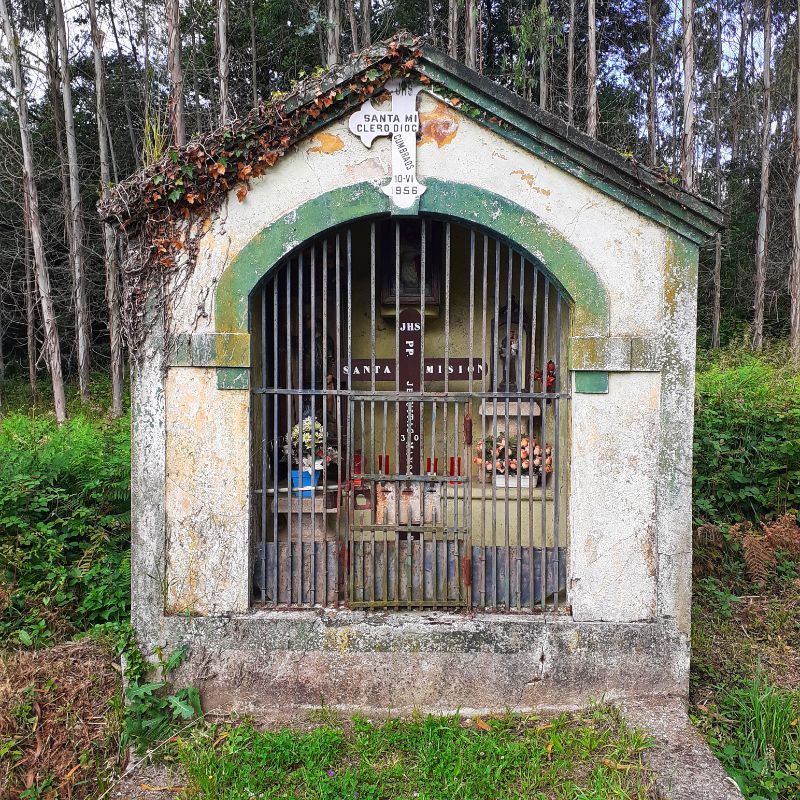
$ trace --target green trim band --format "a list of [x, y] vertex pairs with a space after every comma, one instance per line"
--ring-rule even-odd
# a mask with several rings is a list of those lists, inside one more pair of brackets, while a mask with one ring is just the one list
[[175, 335], [168, 359], [168, 367], [212, 367], [248, 368], [250, 364], [250, 335], [246, 333], [198, 333], [192, 334], [183, 333]]
[[221, 367], [216, 369], [217, 379], [217, 386], [219, 390], [246, 390], [250, 388], [250, 368], [239, 368]]
[[578, 371], [603, 371], [618, 372], [641, 371], [661, 371], [663, 359], [659, 340], [654, 337], [585, 337], [575, 336], [570, 340], [570, 369]]
[[609, 373], [606, 371], [574, 371], [575, 385], [574, 390], [576, 394], [607, 394], [609, 391]]
[[[607, 291], [595, 272], [572, 244], [526, 209], [505, 198], [477, 187], [429, 178], [424, 182], [427, 188], [420, 200], [420, 212], [461, 220], [482, 226], [541, 264], [573, 301], [572, 333], [584, 337], [607, 336], [609, 331], [609, 300]], [[249, 327], [249, 297], [256, 285], [289, 253], [307, 241], [336, 226], [367, 217], [390, 214], [390, 200], [375, 184], [361, 183], [334, 190], [311, 200], [267, 226], [244, 247], [223, 272], [217, 287], [215, 299], [215, 321], [217, 332], [247, 334]]]

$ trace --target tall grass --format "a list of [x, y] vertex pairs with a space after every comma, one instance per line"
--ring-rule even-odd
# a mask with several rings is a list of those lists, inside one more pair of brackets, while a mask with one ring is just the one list
[[800, 692], [779, 689], [769, 684], [760, 669], [754, 677], [740, 686], [722, 692], [719, 702], [719, 715], [715, 734], [710, 737], [712, 747], [747, 798], [770, 800], [786, 800], [800, 796]]
[[29, 645], [49, 644], [68, 634], [102, 623], [126, 621], [129, 612], [130, 576], [130, 418], [113, 421], [95, 414], [74, 413], [66, 423], [58, 427], [52, 415], [33, 409], [26, 413], [17, 410], [0, 419], [0, 641]]
[[702, 353], [697, 378], [694, 448], [694, 514], [696, 520], [718, 523], [771, 518], [800, 507], [800, 376], [789, 368], [783, 348], [775, 344], [763, 357], [758, 357], [738, 346], [719, 351], [712, 356]]

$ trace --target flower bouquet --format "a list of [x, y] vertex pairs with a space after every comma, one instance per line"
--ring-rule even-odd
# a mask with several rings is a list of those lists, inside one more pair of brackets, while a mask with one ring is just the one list
[[479, 479], [484, 482], [494, 479], [495, 485], [506, 487], [529, 488], [536, 487], [542, 474], [548, 475], [553, 470], [552, 447], [548, 443], [543, 447], [525, 433], [513, 438], [500, 431], [496, 437], [491, 436], [476, 443], [473, 461], [478, 469]]
[[295, 425], [287, 436], [283, 449], [287, 456], [296, 466], [291, 472], [296, 494], [311, 493], [312, 487], [317, 485], [323, 470], [338, 459], [337, 449], [325, 443], [323, 424], [307, 415], [300, 423]]

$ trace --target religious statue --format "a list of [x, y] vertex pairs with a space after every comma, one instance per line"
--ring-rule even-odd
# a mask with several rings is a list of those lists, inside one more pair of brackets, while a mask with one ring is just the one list
[[[316, 322], [313, 346], [309, 347], [307, 343], [311, 340], [311, 331], [308, 326], [304, 331], [304, 349], [302, 370], [303, 378], [303, 387], [307, 389], [335, 389], [335, 346], [333, 338], [329, 335], [323, 338], [322, 329], [322, 321], [319, 317]], [[327, 405], [329, 414], [333, 412], [334, 406], [334, 397], [330, 394], [327, 398]], [[309, 396], [303, 399], [304, 413], [310, 413], [311, 402]], [[316, 411], [321, 411], [321, 402], [317, 401], [316, 406]]]
[[[382, 224], [382, 244], [381, 303], [391, 311], [398, 301], [400, 305], [421, 305], [423, 292], [422, 279], [422, 224], [419, 220], [409, 221], [393, 222]], [[440, 224], [429, 223], [426, 230], [424, 295], [426, 306], [432, 309], [439, 304], [439, 272], [441, 260], [437, 255], [440, 249], [441, 239]], [[399, 276], [399, 294], [394, 285]]]
[[[511, 305], [502, 307], [499, 311], [497, 322], [497, 343], [493, 350], [493, 373], [492, 386], [496, 379], [497, 391], [515, 393], [525, 390], [525, 362], [527, 357], [526, 332], [529, 322], [524, 312], [520, 317], [520, 308], [515, 297], [511, 296]], [[492, 321], [492, 330], [495, 331], [495, 321]]]
[[499, 383], [498, 390], [502, 392], [516, 392], [520, 390], [517, 379], [517, 369], [520, 347], [518, 330], [513, 326], [500, 342], [498, 353], [501, 382]]

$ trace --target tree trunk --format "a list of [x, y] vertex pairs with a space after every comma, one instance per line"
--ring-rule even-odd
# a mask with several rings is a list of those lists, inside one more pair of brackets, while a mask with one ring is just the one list
[[347, 4], [349, 21], [351, 30], [352, 52], [356, 52], [360, 49], [359, 46], [358, 26], [355, 9], [356, 0], [346, 0]]
[[66, 420], [66, 406], [62, 373], [59, 337], [51, 296], [49, 274], [42, 234], [37, 188], [34, 180], [33, 163], [25, 84], [22, 69], [18, 39], [12, 25], [6, 0], [0, 0], [0, 13], [9, 50], [9, 58], [13, 79], [23, 161], [23, 179], [25, 206], [29, 217], [27, 221], [34, 253], [36, 277], [40, 298], [46, 348], [53, 389], [55, 415], [59, 424]]
[[6, 373], [5, 358], [3, 343], [4, 332], [3, 328], [2, 305], [0, 302], [0, 418], [2, 417], [3, 411], [3, 399], [5, 391], [5, 377]]
[[795, 74], [795, 86], [796, 90], [793, 141], [794, 169], [793, 239], [792, 258], [789, 277], [790, 309], [790, 349], [792, 361], [795, 368], [800, 368], [800, 17], [797, 21], [797, 70]]
[[547, 0], [539, 0], [539, 17], [538, 22], [539, 26], [538, 41], [539, 77], [539, 106], [544, 110], [548, 110], [548, 70], [549, 8]]
[[763, 113], [761, 143], [761, 178], [758, 214], [758, 226], [756, 244], [755, 276], [754, 319], [752, 347], [754, 351], [760, 352], [763, 346], [763, 333], [765, 309], [765, 293], [768, 243], [767, 239], [770, 157], [771, 87], [771, 0], [765, 0], [763, 67]]
[[254, 10], [254, 0], [250, 0], [249, 5], [249, 22], [250, 34], [251, 56], [251, 71], [252, 93], [252, 100], [254, 108], [258, 107], [259, 103], [257, 61], [257, 51], [256, 32]]
[[222, 126], [226, 125], [229, 119], [229, 60], [228, 37], [228, 0], [218, 0], [217, 13], [217, 42], [218, 72], [220, 103], [220, 113], [219, 122]]
[[731, 166], [734, 170], [738, 167], [739, 151], [739, 130], [745, 85], [747, 49], [747, 41], [749, 37], [750, 21], [750, 0], [744, 0], [741, 13], [740, 35], [735, 88], [735, 95], [731, 115], [730, 133], [731, 155]]
[[169, 120], [172, 131], [174, 144], [179, 147], [186, 145], [185, 119], [182, 64], [181, 58], [180, 15], [179, 0], [167, 0], [167, 6], [166, 10], [168, 34], [168, 66], [170, 85], [168, 111]]
[[569, 0], [569, 26], [567, 42], [567, 72], [566, 81], [567, 85], [566, 90], [567, 121], [570, 126], [574, 125], [574, 77], [575, 55], [575, 34], [576, 12], [576, 4], [575, 0]]
[[458, 59], [458, 0], [449, 0], [448, 11], [448, 53], [453, 59]]
[[367, 47], [371, 45], [371, 28], [372, 6], [371, 0], [361, 0], [362, 28], [362, 46]]
[[656, 81], [657, 47], [657, 22], [656, 18], [657, 8], [657, 0], [649, 0], [648, 7], [649, 50], [648, 57], [648, 94], [647, 115], [648, 137], [648, 162], [651, 167], [656, 168], [658, 163], [657, 116], [657, 85]]
[[464, 39], [465, 61], [466, 66], [472, 69], [477, 69], [477, 5], [476, 0], [466, 0], [465, 5], [465, 24]]
[[53, 111], [53, 131], [58, 159], [60, 173], [61, 207], [64, 224], [64, 241], [69, 251], [70, 268], [72, 271], [72, 256], [71, 243], [73, 239], [72, 228], [72, 215], [70, 211], [70, 201], [68, 161], [64, 143], [64, 123], [61, 84], [59, 73], [59, 46], [55, 18], [54, 14], [48, 13], [46, 21], [47, 72], [49, 97]]
[[190, 61], [190, 65], [191, 74], [195, 125], [195, 130], [199, 132], [203, 130], [202, 115], [202, 106], [200, 102], [199, 80], [197, 66], [197, 37], [195, 20], [197, 19], [193, 6], [192, 0], [189, 1], [189, 13], [194, 22], [190, 27], [190, 42], [191, 46]]
[[428, 34], [434, 46], [437, 46], [435, 27], [435, 17], [433, 0], [428, 0]]
[[63, 102], [69, 176], [71, 222], [72, 226], [70, 246], [73, 270], [73, 297], [76, 325], [76, 343], [80, 397], [82, 403], [89, 403], [90, 357], [90, 324], [84, 256], [84, 234], [76, 137], [65, 19], [61, 0], [55, 0], [54, 6], [60, 54], [61, 84]]
[[327, 0], [327, 15], [325, 35], [326, 50], [325, 55], [325, 62], [328, 67], [333, 66], [340, 62], [341, 26], [341, 9], [340, 0]]
[[681, 176], [683, 187], [689, 191], [694, 191], [695, 133], [695, 111], [694, 38], [693, 21], [694, 13], [694, 0], [683, 0], [683, 10], [682, 25], [683, 29], [682, 42], [683, 71], [684, 85], [683, 122], [681, 157]]
[[25, 294], [26, 316], [26, 335], [28, 366], [29, 382], [32, 398], [35, 404], [38, 395], [37, 366], [38, 358], [36, 340], [36, 311], [35, 290], [31, 260], [31, 238], [29, 228], [30, 215], [27, 209], [27, 197], [23, 187], [25, 242], [24, 254], [25, 262]]
[[[105, 276], [106, 280], [106, 301], [108, 310], [111, 360], [112, 395], [112, 417], [121, 417], [123, 412], [121, 327], [118, 288], [118, 267], [116, 255], [116, 238], [113, 226], [103, 222]], [[107, 132], [108, 131], [104, 66], [102, 56], [102, 35], [97, 22], [96, 0], [88, 0], [90, 27], [93, 49], [95, 77], [96, 114], [97, 120], [101, 186], [103, 190], [110, 185], [111, 181]]]
[[588, 36], [587, 71], [587, 134], [595, 139], [597, 134], [598, 115], [597, 78], [596, 31], [595, 6], [595, 0], [587, 0]]
[[134, 130], [132, 115], [127, 88], [129, 73], [127, 59], [124, 58], [118, 34], [114, 17], [113, 9], [109, 9], [109, 18], [114, 38], [118, 56], [122, 65], [123, 79], [121, 82], [122, 86], [123, 103], [126, 116], [126, 121], [133, 154], [137, 170], [141, 167], [141, 157]]
[[482, 49], [482, 73], [493, 69], [495, 65], [494, 27], [492, 18], [493, 0], [485, 0], [482, 10], [481, 19], [482, 23], [481, 30], [485, 31], [484, 40], [484, 45]]
[[[721, 1], [717, 0], [716, 9], [716, 71], [714, 105], [715, 161], [716, 201], [721, 208], [722, 204], [721, 138], [721, 110], [722, 78], [722, 16]], [[715, 236], [715, 255], [713, 279], [712, 320], [712, 331], [711, 340], [712, 348], [717, 349], [720, 345], [721, 293], [721, 274], [722, 240], [721, 232], [717, 232]]]

